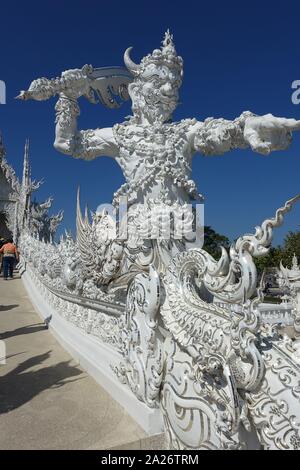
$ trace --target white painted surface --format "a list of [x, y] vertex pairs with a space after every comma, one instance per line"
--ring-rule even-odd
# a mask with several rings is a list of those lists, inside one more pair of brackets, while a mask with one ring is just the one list
[[156, 434], [163, 431], [163, 426], [161, 413], [159, 409], [150, 409], [136, 398], [131, 391], [119, 382], [111, 369], [110, 365], [114, 366], [120, 363], [122, 359], [121, 355], [108, 346], [102, 344], [95, 338], [82, 332], [80, 329], [68, 322], [57, 313], [54, 308], [47, 303], [36, 288], [26, 270], [22, 275], [22, 279], [29, 296], [36, 310], [43, 320], [51, 315], [52, 317], [49, 326], [50, 329], [57, 339], [74, 358], [78, 360], [81, 365], [112, 397], [124, 407], [130, 416], [150, 435]]

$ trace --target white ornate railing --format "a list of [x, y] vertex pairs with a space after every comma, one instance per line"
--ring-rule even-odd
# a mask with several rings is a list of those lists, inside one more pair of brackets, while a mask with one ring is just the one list
[[285, 325], [292, 325], [295, 317], [294, 312], [294, 307], [291, 303], [275, 304], [264, 303], [259, 305], [259, 309], [261, 316], [261, 322], [266, 323], [272, 324], [281, 323]]
[[[293, 325], [295, 318], [295, 306], [290, 302], [288, 303], [275, 304], [269, 303], [260, 303], [257, 307], [261, 316], [260, 319], [262, 323], [273, 324], [277, 324], [281, 323], [285, 325]], [[215, 304], [229, 312], [241, 313], [241, 305], [232, 305], [228, 303], [223, 302], [215, 301]]]

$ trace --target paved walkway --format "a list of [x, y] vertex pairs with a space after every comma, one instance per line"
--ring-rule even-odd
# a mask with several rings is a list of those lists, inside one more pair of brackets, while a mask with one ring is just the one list
[[128, 416], [122, 407], [118, 404], [89, 376], [81, 368], [59, 344], [49, 331], [45, 329], [44, 324], [34, 310], [23, 286], [21, 279], [16, 279], [5, 281], [0, 277], [0, 339], [5, 341], [7, 358], [5, 366], [0, 364], [0, 449], [87, 449], [132, 448], [135, 441], [135, 448], [139, 448], [136, 443], [146, 436], [142, 429]]

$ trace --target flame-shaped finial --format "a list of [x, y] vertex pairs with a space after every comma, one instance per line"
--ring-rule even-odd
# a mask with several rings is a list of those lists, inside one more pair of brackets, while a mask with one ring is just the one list
[[166, 47], [172, 45], [174, 47], [173, 39], [173, 35], [171, 34], [169, 29], [167, 29], [167, 31], [165, 33], [164, 38], [162, 42], [163, 46]]

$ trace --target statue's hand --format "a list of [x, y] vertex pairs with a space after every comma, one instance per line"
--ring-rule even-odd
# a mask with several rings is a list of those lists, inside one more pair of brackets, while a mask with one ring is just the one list
[[67, 97], [72, 99], [76, 99], [84, 95], [89, 95], [90, 83], [89, 75], [92, 73], [93, 69], [92, 65], [86, 65], [79, 69], [74, 69], [63, 72], [60, 78], [51, 79], [41, 78], [33, 81], [27, 91], [21, 91], [20, 95], [16, 98], [24, 100], [32, 99], [40, 101], [48, 99], [57, 94], [62, 94]]
[[64, 89], [60, 91], [66, 96], [73, 99], [77, 99], [80, 97], [89, 93], [90, 83], [89, 74], [91, 74], [93, 70], [92, 66], [88, 65], [84, 65], [81, 69], [73, 69], [63, 72], [61, 80], [64, 82]]
[[287, 148], [291, 141], [291, 131], [300, 130], [300, 121], [293, 119], [275, 117], [271, 114], [267, 114], [261, 117], [257, 116], [247, 118], [245, 122], [244, 135], [245, 140], [250, 146], [252, 150], [264, 155], [268, 155], [271, 151], [278, 150], [283, 150]]

